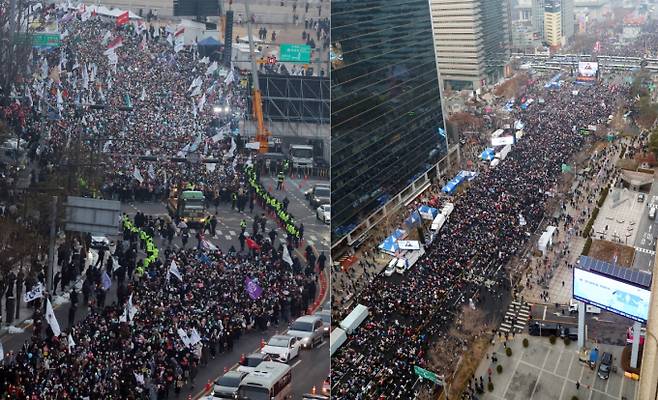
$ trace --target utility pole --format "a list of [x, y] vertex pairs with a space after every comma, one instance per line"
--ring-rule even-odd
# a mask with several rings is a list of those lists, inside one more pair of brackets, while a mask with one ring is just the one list
[[49, 240], [48, 262], [46, 274], [46, 291], [50, 291], [52, 288], [53, 274], [54, 264], [55, 248], [56, 228], [57, 212], [57, 208], [58, 196], [52, 196], [51, 221]]

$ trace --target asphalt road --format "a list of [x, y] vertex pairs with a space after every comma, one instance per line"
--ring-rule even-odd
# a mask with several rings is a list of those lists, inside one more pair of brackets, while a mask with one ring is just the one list
[[[587, 328], [587, 337], [591, 340], [595, 340], [600, 343], [620, 346], [625, 345], [626, 335], [626, 329], [634, 323], [631, 320], [603, 310], [599, 315], [587, 313], [585, 320]], [[543, 321], [551, 323], [558, 323], [571, 328], [577, 329], [577, 313], [570, 316], [567, 305], [561, 305], [557, 308], [552, 304], [550, 305], [533, 305], [531, 309], [533, 320], [538, 321]], [[564, 315], [561, 313], [564, 309]]]
[[647, 271], [652, 271], [654, 263], [656, 246], [656, 239], [658, 236], [658, 225], [655, 220], [648, 219], [648, 210], [652, 207], [658, 208], [658, 185], [655, 181], [646, 197], [644, 210], [638, 224], [638, 231], [634, 245], [636, 251], [632, 268]]
[[[329, 225], [323, 223], [316, 218], [315, 211], [311, 209], [305, 200], [303, 192], [314, 184], [321, 181], [286, 179], [286, 191], [275, 191], [276, 183], [270, 178], [262, 176], [262, 183], [266, 188], [271, 184], [273, 194], [281, 200], [286, 196], [290, 201], [288, 209], [298, 222], [304, 224], [305, 229], [304, 234], [305, 242], [295, 252], [300, 259], [304, 258], [303, 253], [306, 245], [311, 245], [318, 255], [322, 250], [329, 257]], [[287, 326], [281, 324], [264, 332], [255, 332], [245, 335], [235, 344], [232, 352], [223, 354], [199, 370], [195, 386], [186, 389], [193, 398], [201, 398], [208, 393], [204, 390], [208, 380], [213, 382], [223, 374], [225, 369], [231, 369], [239, 361], [241, 354], [247, 354], [259, 350], [261, 340], [267, 341], [272, 335], [285, 332]], [[320, 392], [324, 380], [330, 372], [328, 337], [321, 345], [314, 349], [301, 352], [299, 358], [290, 362], [293, 367], [293, 399], [299, 399], [306, 393], [311, 392], [313, 385]], [[214, 245], [225, 251], [232, 246], [239, 250], [240, 222], [244, 217], [247, 221], [247, 232], [251, 231], [254, 216], [260, 216], [263, 210], [256, 206], [252, 215], [247, 208], [243, 214], [230, 208], [230, 204], [222, 203], [217, 210], [219, 220], [215, 237], [205, 236]], [[166, 205], [162, 202], [122, 204], [122, 211], [132, 216], [138, 211], [154, 216], [167, 214]], [[196, 246], [197, 242], [192, 229], [187, 247]], [[180, 248], [182, 244], [180, 237], [175, 237], [171, 246]], [[277, 240], [284, 241], [285, 237], [279, 228]], [[276, 224], [272, 221], [268, 220], [267, 232]], [[165, 249], [161, 239], [157, 238], [156, 243]], [[209, 211], [214, 212], [214, 206]]]

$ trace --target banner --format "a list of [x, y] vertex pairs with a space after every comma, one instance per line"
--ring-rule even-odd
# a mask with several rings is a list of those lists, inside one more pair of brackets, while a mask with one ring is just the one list
[[128, 23], [129, 21], [129, 11], [126, 11], [118, 15], [116, 22], [117, 27], [118, 26], [122, 26]]
[[177, 264], [172, 260], [169, 271], [169, 273], [173, 275], [178, 278], [181, 282], [183, 281], [181, 272], [180, 271], [178, 268]]
[[182, 328], [178, 328], [177, 332], [179, 335], [179, 336], [183, 342], [186, 347], [190, 347], [191, 343], [191, 341], [187, 334]]
[[41, 283], [38, 283], [37, 285], [23, 295], [23, 299], [25, 303], [28, 303], [38, 298], [42, 298], [43, 296], [43, 287]]
[[52, 305], [50, 301], [51, 300], [47, 300], [46, 309], [46, 313], [45, 317], [53, 332], [54, 336], [59, 336], [61, 333], [60, 327], [55, 315], [54, 312]]

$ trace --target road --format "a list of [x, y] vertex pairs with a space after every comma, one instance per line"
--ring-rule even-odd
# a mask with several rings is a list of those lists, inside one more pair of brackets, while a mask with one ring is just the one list
[[[595, 340], [600, 343], [615, 345], [625, 345], [625, 341], [626, 329], [632, 325], [632, 321], [628, 319], [606, 311], [603, 311], [598, 315], [587, 313], [585, 321], [587, 328], [587, 337], [591, 340]], [[544, 321], [550, 323], [558, 323], [568, 327], [573, 327], [577, 330], [577, 313], [570, 316], [567, 305], [561, 305], [556, 308], [554, 304], [544, 305], [532, 305], [531, 314], [534, 321]], [[564, 309], [564, 314], [561, 313]]]
[[[305, 242], [294, 253], [303, 260], [305, 245], [311, 245], [318, 255], [322, 250], [329, 256], [329, 225], [323, 223], [316, 218], [315, 211], [311, 209], [304, 197], [303, 192], [314, 184], [327, 181], [296, 179], [287, 179], [285, 191], [275, 191], [276, 184], [272, 178], [263, 176], [261, 181], [266, 188], [272, 186], [271, 192], [281, 200], [287, 196], [290, 201], [288, 210], [296, 219], [297, 223], [303, 223], [305, 228], [304, 233]], [[281, 324], [261, 333], [254, 333], [243, 336], [235, 346], [233, 352], [224, 354], [199, 371], [196, 387], [190, 389], [193, 398], [200, 398], [206, 394], [205, 387], [209, 379], [212, 383], [224, 373], [225, 368], [232, 369], [240, 359], [241, 354], [247, 354], [259, 350], [261, 340], [267, 341], [272, 335], [285, 332], [287, 326]], [[310, 392], [313, 386], [320, 392], [324, 380], [329, 373], [328, 339], [315, 349], [301, 352], [300, 357], [289, 364], [293, 366], [293, 394], [295, 399], [301, 398], [304, 393]], [[218, 223], [215, 237], [206, 236], [211, 243], [225, 251], [231, 247], [240, 248], [238, 237], [240, 232], [240, 222], [244, 217], [247, 221], [247, 232], [251, 231], [253, 218], [262, 214], [263, 210], [256, 206], [252, 215], [246, 208], [244, 214], [232, 209], [229, 203], [221, 203], [217, 209]], [[167, 215], [166, 205], [162, 202], [137, 203], [122, 204], [122, 211], [132, 216], [139, 211], [151, 216]], [[196, 246], [195, 232], [192, 228], [187, 247]], [[172, 241], [173, 248], [179, 248], [183, 245], [179, 236]], [[285, 243], [285, 237], [280, 229], [276, 229], [279, 234], [276, 239]], [[272, 220], [268, 220], [267, 232], [275, 225]], [[209, 211], [214, 212], [214, 206]]]
[[646, 196], [646, 212], [643, 212], [638, 225], [638, 229], [634, 246], [636, 251], [633, 264], [633, 268], [645, 271], [652, 271], [653, 269], [656, 245], [656, 237], [658, 237], [658, 225], [655, 220], [648, 219], [648, 210], [652, 207], [658, 208], [658, 185], [655, 181], [652, 185], [650, 191]]

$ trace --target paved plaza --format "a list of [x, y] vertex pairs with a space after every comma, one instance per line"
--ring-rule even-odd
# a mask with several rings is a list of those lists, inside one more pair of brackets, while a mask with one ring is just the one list
[[[605, 400], [634, 399], [637, 387], [637, 382], [624, 377], [619, 362], [623, 348], [619, 346], [599, 345], [600, 354], [610, 351], [613, 355], [613, 365], [618, 367], [617, 373], [611, 373], [609, 380], [603, 380], [596, 375], [596, 370], [592, 370], [579, 361], [576, 342], [566, 347], [561, 339], [551, 346], [549, 339], [524, 335], [518, 335], [507, 344], [514, 352], [510, 358], [505, 355], [503, 342], [498, 340], [490, 349], [489, 357], [495, 350], [498, 360], [497, 364], [492, 364], [490, 357], [483, 359], [475, 374], [476, 380], [482, 375], [485, 385], [485, 393], [479, 397], [483, 400], [571, 400], [574, 395], [581, 400]], [[486, 392], [487, 375], [490, 368], [495, 389], [491, 392]], [[530, 345], [523, 349], [522, 342], [523, 338], [528, 338]], [[502, 373], [495, 372], [498, 363], [504, 367]], [[576, 388], [576, 382], [580, 382], [580, 389]]]
[[611, 188], [602, 207], [600, 208], [598, 217], [593, 225], [593, 232], [592, 237], [596, 239], [605, 240], [625, 245], [633, 246], [635, 242], [639, 227], [638, 223], [646, 210], [646, 202], [638, 202], [639, 192], [633, 191], [626, 188]]

